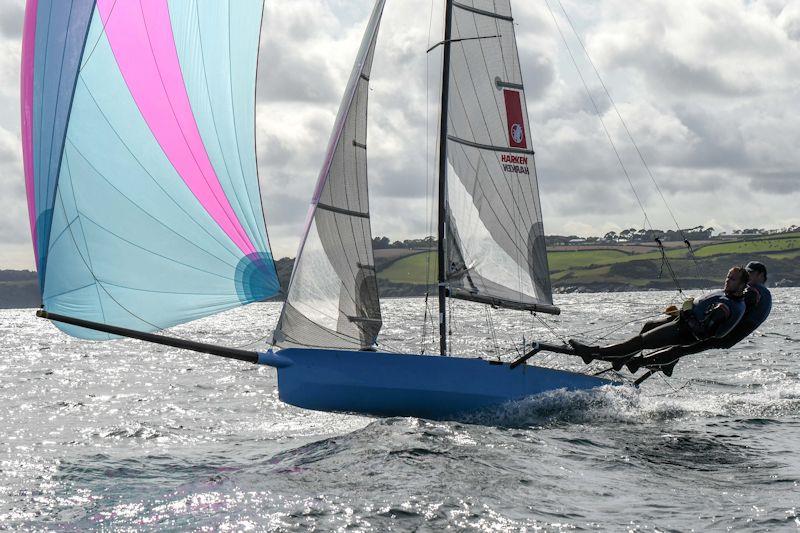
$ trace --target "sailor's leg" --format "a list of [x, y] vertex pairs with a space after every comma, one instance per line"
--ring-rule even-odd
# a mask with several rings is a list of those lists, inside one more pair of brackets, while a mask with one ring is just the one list
[[627, 355], [634, 354], [644, 349], [642, 342], [643, 336], [640, 334], [623, 342], [603, 347], [598, 348], [597, 353], [601, 358], [612, 357], [622, 357]]
[[620, 357], [632, 354], [645, 349], [657, 349], [672, 345], [687, 344], [692, 341], [686, 337], [686, 333], [679, 320], [671, 320], [644, 333], [620, 343], [598, 349], [598, 354], [602, 357]]
[[677, 318], [670, 315], [663, 315], [658, 318], [647, 322], [646, 322], [640, 330], [640, 334], [644, 334], [648, 331], [672, 321]]
[[665, 372], [668, 376], [672, 374], [672, 370], [679, 359], [687, 355], [695, 354], [710, 349], [722, 347], [719, 339], [713, 338], [687, 345], [679, 345], [660, 350], [650, 354], [646, 357], [639, 357], [627, 363], [628, 368], [631, 372], [635, 373], [639, 368], [644, 367], [659, 369]]

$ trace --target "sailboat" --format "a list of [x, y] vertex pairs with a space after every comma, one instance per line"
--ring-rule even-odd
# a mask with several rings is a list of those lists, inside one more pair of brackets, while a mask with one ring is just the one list
[[570, 354], [568, 349], [538, 343], [513, 363], [484, 360], [473, 354], [451, 354], [448, 336], [447, 298], [456, 298], [496, 307], [556, 315], [561, 311], [553, 304], [530, 131], [510, 0], [446, 0], [439, 141], [438, 250], [439, 355], [415, 355], [380, 351], [378, 341], [382, 320], [372, 245], [367, 172], [367, 105], [371, 69], [385, 0], [376, 0], [343, 97], [316, 186], [271, 350], [256, 352], [195, 342], [155, 333], [168, 327], [273, 296], [280, 292], [261, 207], [254, 151], [254, 86], [262, 3], [258, 0], [180, 3], [100, 0], [70, 3], [27, 1], [22, 68], [23, 149], [31, 226], [43, 304], [38, 314], [73, 336], [95, 340], [124, 336], [276, 367], [280, 400], [302, 408], [383, 416], [454, 417], [555, 389], [584, 390], [612, 383], [600, 377], [526, 364], [529, 357], [543, 348]]

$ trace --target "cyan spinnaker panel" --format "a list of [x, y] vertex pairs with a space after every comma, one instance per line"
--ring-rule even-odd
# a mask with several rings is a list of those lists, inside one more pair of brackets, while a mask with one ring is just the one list
[[[44, 252], [42, 295], [44, 307], [50, 312], [146, 331], [161, 329], [275, 295], [279, 289], [261, 208], [254, 147], [254, 84], [262, 4], [251, 0], [173, 2], [175, 9], [164, 0], [130, 1], [99, 0], [94, 9], [76, 79], [54, 192], [49, 237], [38, 245]], [[75, 335], [90, 338], [106, 337], [78, 328], [58, 326]], [[41, 110], [34, 104], [32, 113], [34, 124]], [[57, 125], [43, 121], [43, 130]], [[217, 50], [223, 47], [231, 53], [220, 55]]]
[[[255, 150], [253, 144], [255, 94], [254, 90], [256, 71], [251, 67], [257, 60], [258, 49], [250, 45], [260, 32], [261, 18], [252, 16], [254, 6], [261, 4], [260, 0], [245, 0], [233, 2], [219, 2], [215, 0], [206, 0], [195, 2], [171, 2], [169, 6], [175, 42], [188, 95], [205, 146], [217, 176], [239, 220], [262, 249], [267, 247], [258, 182], [247, 178], [256, 174]], [[246, 33], [251, 39], [230, 39], [232, 32]], [[228, 70], [220, 73], [216, 66], [222, 64], [230, 65]], [[229, 24], [220, 24], [219, 20], [227, 20]]]
[[47, 262], [47, 244], [63, 145], [78, 68], [95, 0], [55, 1], [40, 0], [28, 3], [25, 22], [22, 70], [22, 119], [24, 163], [29, 203], [29, 211], [34, 249], [41, 284], [44, 278]]

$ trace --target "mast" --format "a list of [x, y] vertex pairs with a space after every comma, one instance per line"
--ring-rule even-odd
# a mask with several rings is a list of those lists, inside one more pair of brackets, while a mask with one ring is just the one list
[[438, 271], [439, 330], [440, 340], [440, 355], [447, 355], [446, 297], [447, 299], [446, 278], [445, 237], [447, 162], [447, 133], [450, 62], [451, 38], [452, 0], [446, 0], [444, 36], [443, 47], [443, 62], [440, 117], [439, 150], [438, 216], [437, 247]]

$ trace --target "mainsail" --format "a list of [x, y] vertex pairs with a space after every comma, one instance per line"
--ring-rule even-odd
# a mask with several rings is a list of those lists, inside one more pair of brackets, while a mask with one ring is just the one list
[[354, 349], [370, 348], [374, 343], [382, 325], [372, 246], [367, 181], [367, 109], [370, 73], [377, 36], [385, 0], [377, 0], [374, 7], [346, 88], [308, 214], [304, 237], [297, 255], [286, 301], [272, 341], [280, 347], [301, 346]]
[[[22, 131], [25, 174], [31, 228], [43, 306], [48, 311], [91, 321], [147, 331], [157, 330], [276, 295], [279, 287], [262, 213], [254, 146], [255, 75], [263, 4], [261, 0], [194, 1], [140, 0], [28, 0], [24, 27], [22, 73]], [[106, 337], [88, 330], [58, 325], [71, 334], [87, 338]]]
[[447, 135], [448, 171], [446, 185], [447, 212], [446, 253], [446, 275], [450, 296], [499, 306], [555, 313], [559, 310], [553, 306], [535, 167], [522, 77], [510, 4], [510, 0], [461, 0], [452, 2]]

